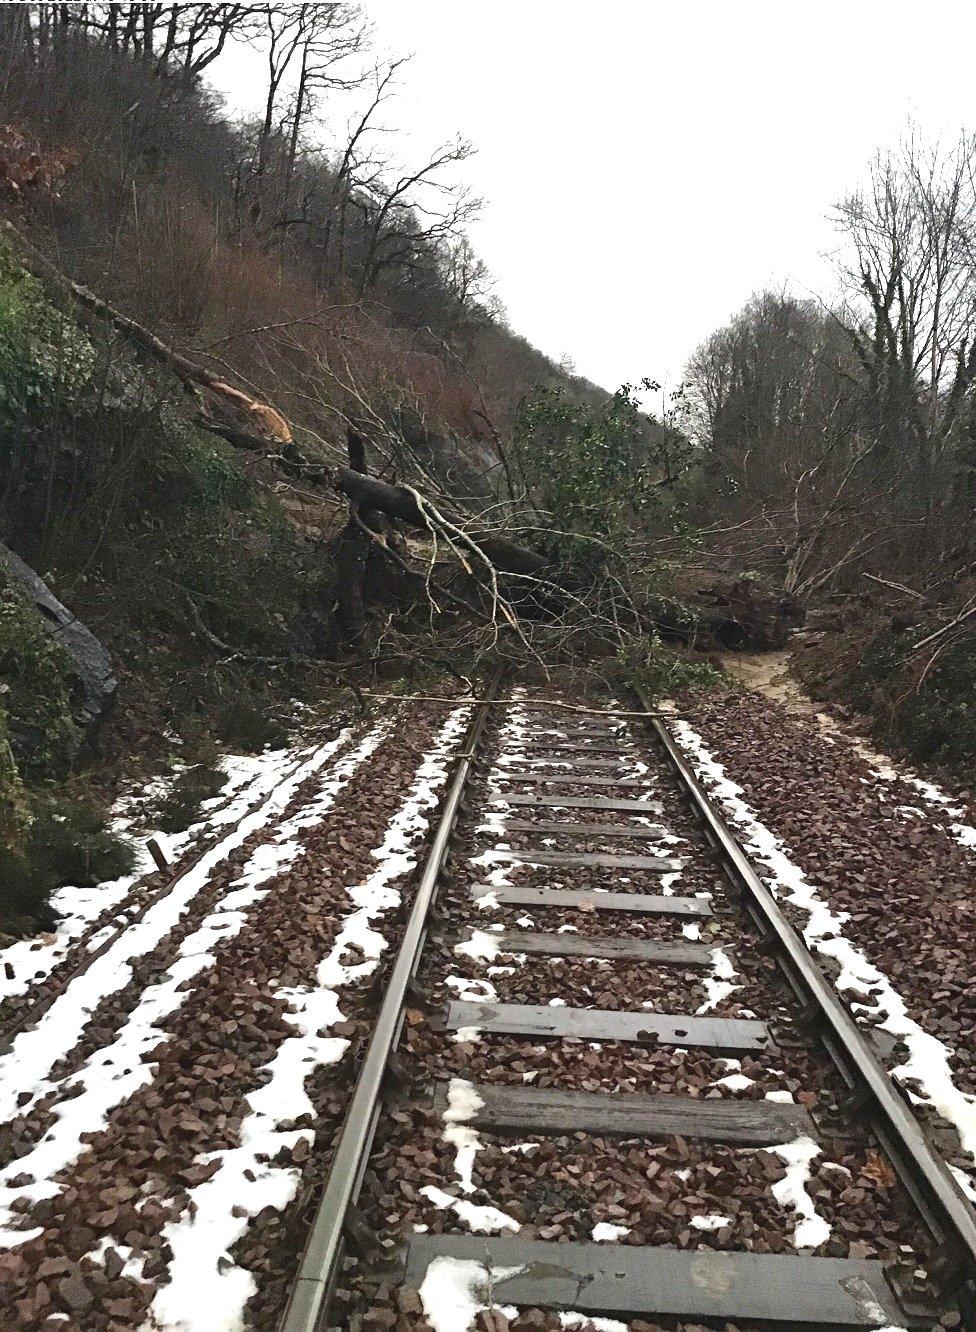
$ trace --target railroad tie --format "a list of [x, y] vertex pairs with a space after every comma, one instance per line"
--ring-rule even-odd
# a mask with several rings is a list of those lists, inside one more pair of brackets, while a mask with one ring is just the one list
[[536, 821], [517, 819], [505, 819], [504, 832], [534, 832], [556, 836], [579, 837], [592, 834], [594, 840], [628, 838], [640, 839], [649, 843], [672, 845], [663, 841], [668, 832], [661, 824], [656, 828], [636, 823], [626, 824], [602, 824], [598, 822], [583, 822], [571, 823], [549, 820]]
[[[574, 742], [543, 742], [533, 747], [538, 751], [562, 754], [568, 756], [588, 757], [593, 754], [602, 756], [613, 755], [620, 756], [624, 755], [642, 762], [648, 762], [637, 749], [621, 744], [604, 744], [598, 743], [582, 745]], [[527, 752], [526, 757], [532, 756]]]
[[665, 811], [662, 801], [608, 798], [540, 795], [535, 793], [513, 794], [505, 794], [497, 793], [492, 803], [504, 803], [510, 806], [527, 806], [561, 808], [570, 808], [660, 815]]
[[[471, 1112], [463, 1122], [473, 1128], [504, 1134], [563, 1134], [581, 1132], [602, 1136], [635, 1137], [658, 1140], [674, 1136], [746, 1147], [773, 1147], [817, 1132], [805, 1107], [777, 1102], [611, 1092], [591, 1092], [516, 1084], [508, 1085], [472, 1084]], [[450, 1109], [450, 1083], [442, 1080], [434, 1085], [433, 1109], [442, 1115]]]
[[[521, 753], [515, 757], [518, 761], [536, 765], [556, 766], [569, 771], [566, 775], [572, 775], [576, 773], [583, 773], [589, 769], [613, 771], [622, 767], [626, 763], [642, 762], [636, 755], [623, 756], [618, 753], [616, 758], [591, 757], [587, 754], [576, 756], [585, 760], [588, 769], [577, 768], [575, 764], [565, 757]], [[503, 774], [507, 769], [505, 765], [500, 764], [492, 770], [492, 776]]]
[[651, 964], [706, 968], [712, 965], [715, 948], [701, 944], [652, 940], [625, 937], [585, 936], [573, 932], [547, 933], [520, 929], [491, 935], [501, 953], [532, 954], [563, 957], [579, 957], [606, 960], [646, 962]]
[[465, 1260], [486, 1266], [483, 1297], [500, 1305], [571, 1310], [591, 1315], [662, 1316], [785, 1323], [795, 1327], [878, 1327], [882, 1321], [892, 1326], [932, 1327], [932, 1322], [906, 1321], [880, 1261], [726, 1251], [697, 1251], [607, 1243], [552, 1242], [495, 1236], [414, 1234], [409, 1241], [406, 1259], [406, 1283], [418, 1290], [431, 1263], [439, 1257]]
[[571, 852], [555, 851], [548, 848], [522, 848], [514, 850], [497, 850], [492, 853], [494, 860], [510, 863], [575, 867], [591, 867], [656, 871], [663, 873], [681, 870], [687, 862], [682, 859], [663, 856], [629, 856], [598, 852]]
[[489, 1003], [454, 999], [449, 1005], [446, 1022], [447, 1030], [477, 1029], [488, 1034], [522, 1036], [532, 1039], [577, 1039], [597, 1041], [611, 1041], [735, 1052], [755, 1052], [772, 1048], [771, 1034], [765, 1023], [754, 1019], [727, 1018], [579, 1008], [562, 1005]]
[[541, 908], [563, 908], [588, 911], [620, 911], [649, 914], [681, 916], [696, 919], [705, 919], [713, 914], [707, 899], [694, 897], [576, 889], [560, 889], [529, 885], [525, 886], [509, 885], [495, 887], [481, 883], [472, 885], [471, 892], [476, 899], [493, 896], [499, 906], [521, 906]]
[[610, 777], [583, 773], [563, 774], [550, 774], [534, 772], [496, 771], [490, 775], [490, 780], [495, 787], [500, 783], [530, 783], [560, 785], [574, 785], [637, 788], [645, 788], [654, 784], [653, 779], [649, 776], [645, 778]]

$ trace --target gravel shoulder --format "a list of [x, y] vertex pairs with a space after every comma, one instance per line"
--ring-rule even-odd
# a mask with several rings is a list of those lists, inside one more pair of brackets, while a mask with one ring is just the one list
[[397, 941], [414, 866], [465, 723], [466, 710], [414, 709], [407, 728], [385, 715], [283, 756], [270, 780], [165, 877], [132, 886], [124, 900], [140, 906], [133, 920], [118, 922], [103, 951], [89, 950], [90, 932], [82, 928], [45, 975], [29, 978], [28, 994], [42, 1015], [11, 1009], [24, 1023], [0, 1061], [0, 1099], [7, 1112], [0, 1133], [0, 1293], [11, 1332], [57, 1327], [82, 1332], [122, 1332], [146, 1326], [194, 1331], [275, 1324], [305, 1237], [308, 1207], [344, 1111], [352, 1058], [371, 1026], [384, 967]]
[[753, 691], [730, 691], [682, 702], [682, 720], [674, 723], [678, 739], [809, 945], [831, 973], [857, 1019], [874, 1035], [879, 1049], [971, 1197], [976, 1176], [976, 939], [971, 923], [976, 899], [976, 810], [839, 730]]

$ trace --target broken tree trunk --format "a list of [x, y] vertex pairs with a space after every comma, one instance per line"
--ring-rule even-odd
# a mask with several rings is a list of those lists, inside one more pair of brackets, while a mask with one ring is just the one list
[[138, 322], [123, 314], [97, 296], [88, 288], [70, 278], [59, 269], [7, 219], [0, 224], [21, 251], [27, 265], [35, 275], [54, 287], [60, 294], [75, 301], [111, 325], [130, 341], [162, 362], [185, 384], [205, 388], [229, 405], [244, 412], [264, 443], [271, 441], [287, 444], [292, 442], [291, 429], [284, 416], [269, 404], [256, 399], [231, 385], [175, 350]]
[[[351, 500], [363, 508], [376, 510], [422, 531], [430, 530], [430, 525], [415, 492], [408, 488], [383, 482], [350, 468], [342, 468], [337, 472], [336, 487]], [[480, 550], [495, 568], [504, 573], [541, 576], [551, 567], [547, 558], [502, 536], [468, 531], [458, 541], [458, 545], [476, 551]]]

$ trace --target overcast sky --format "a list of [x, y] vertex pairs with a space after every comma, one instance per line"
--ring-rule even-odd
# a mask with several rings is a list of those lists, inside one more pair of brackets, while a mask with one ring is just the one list
[[[463, 170], [487, 206], [471, 237], [489, 266], [513, 327], [555, 358], [568, 354], [582, 373], [608, 387], [646, 375], [674, 385], [694, 347], [766, 284], [831, 294], [829, 205], [858, 184], [876, 148], [897, 139], [911, 117], [927, 131], [953, 135], [963, 126], [976, 129], [976, 8], [972, 4], [885, 0], [734, 0], [603, 0], [600, 4], [560, 0], [366, 0], [380, 51], [415, 53], [385, 120], [407, 130], [418, 153], [460, 130], [479, 150]], [[246, 53], [234, 52], [219, 77], [232, 109], [254, 106], [260, 97], [259, 69]]]

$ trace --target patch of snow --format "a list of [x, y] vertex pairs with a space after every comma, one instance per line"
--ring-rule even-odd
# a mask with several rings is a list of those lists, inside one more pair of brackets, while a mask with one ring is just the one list
[[462, 1026], [457, 1029], [452, 1039], [458, 1043], [479, 1043], [481, 1038], [481, 1028], [474, 1026]]
[[[491, 1303], [489, 1294], [492, 1284], [516, 1275], [523, 1270], [522, 1266], [503, 1268], [491, 1268], [474, 1260], [465, 1260], [439, 1255], [429, 1264], [419, 1291], [424, 1313], [434, 1332], [468, 1332], [480, 1312], [495, 1306]], [[515, 1317], [515, 1310], [506, 1307], [501, 1311], [510, 1317]]]
[[973, 1181], [964, 1171], [957, 1167], [949, 1164], [948, 1169], [970, 1201], [976, 1203], [976, 1185]]
[[744, 1091], [749, 1087], [754, 1085], [754, 1080], [741, 1073], [735, 1073], [724, 1076], [711, 1084], [714, 1087], [724, 1087], [732, 1091]]
[[701, 926], [697, 923], [691, 923], [682, 925], [682, 934], [685, 939], [691, 941], [699, 941], [701, 938]]
[[731, 1218], [718, 1214], [694, 1215], [688, 1223], [693, 1227], [704, 1232], [710, 1232], [719, 1230], [726, 1226], [731, 1224]]
[[474, 1158], [482, 1146], [478, 1132], [467, 1124], [484, 1104], [470, 1081], [455, 1077], [450, 1080], [448, 1092], [448, 1106], [442, 1117], [446, 1125], [442, 1137], [455, 1148], [455, 1171], [460, 1181], [462, 1190], [467, 1193], [475, 1192], [472, 1177]]
[[441, 1210], [451, 1210], [464, 1222], [471, 1231], [477, 1233], [492, 1234], [507, 1230], [518, 1232], [521, 1228], [520, 1223], [506, 1213], [491, 1205], [478, 1205], [456, 1197], [432, 1185], [421, 1187], [419, 1192]]
[[[246, 909], [262, 899], [270, 889], [259, 887], [299, 853], [297, 829], [321, 820], [327, 807], [384, 736], [388, 727], [382, 722], [349, 755], [338, 761], [310, 804], [279, 826], [273, 843], [256, 847], [239, 877], [198, 927], [181, 942], [176, 961], [144, 992], [110, 1044], [94, 1051], [76, 1073], [53, 1081], [47, 1076], [62, 1055], [74, 1047], [92, 1010], [105, 998], [121, 990], [131, 979], [134, 961], [150, 952], [178, 923], [195, 896], [207, 885], [212, 869], [249, 836], [285, 809], [303, 782], [320, 770], [346, 737], [345, 732], [291, 772], [258, 809], [248, 814], [235, 829], [171, 886], [170, 891], [69, 985], [33, 1028], [20, 1034], [7, 1055], [0, 1057], [0, 1112], [9, 1118], [22, 1113], [54, 1090], [63, 1094], [53, 1110], [53, 1123], [39, 1142], [0, 1170], [0, 1247], [17, 1246], [38, 1232], [13, 1229], [15, 1202], [21, 1197], [33, 1202], [56, 1195], [62, 1186], [54, 1179], [87, 1148], [81, 1137], [103, 1129], [111, 1110], [153, 1079], [155, 1066], [141, 1061], [167, 1035], [158, 1024], [182, 1007], [192, 992], [186, 983], [213, 964], [215, 946], [241, 931], [247, 919]], [[10, 1184], [18, 1175], [29, 1175], [33, 1182], [23, 1187]]]
[[561, 1327], [565, 1329], [584, 1328], [594, 1328], [598, 1332], [628, 1332], [628, 1325], [618, 1320], [604, 1317], [595, 1317], [574, 1311], [558, 1313]]
[[490, 1003], [497, 1002], [497, 993], [494, 986], [487, 979], [472, 979], [460, 976], [452, 975], [445, 978], [445, 983], [457, 992], [460, 999], [473, 1002]]
[[720, 948], [711, 949], [712, 974], [704, 980], [706, 995], [705, 1001], [695, 1012], [700, 1015], [713, 1009], [733, 992], [743, 987], [732, 982], [738, 975], [727, 954]]
[[108, 1237], [102, 1237], [94, 1248], [85, 1257], [103, 1266], [109, 1250], [114, 1250], [124, 1262], [120, 1276], [133, 1281], [144, 1282], [143, 1269], [147, 1254], [138, 1254], [130, 1246], [115, 1241]]
[[[171, 860], [196, 837], [242, 818], [249, 806], [285, 779], [289, 766], [298, 764], [302, 758], [291, 751], [275, 750], [256, 756], [226, 756], [221, 760], [228, 778], [217, 796], [203, 804], [205, 808], [227, 798], [227, 805], [177, 836], [166, 837], [157, 829], [142, 829], [137, 836], [129, 832], [139, 807], [165, 792], [173, 779], [155, 778], [133, 796], [125, 796], [114, 805], [110, 824], [112, 831], [130, 843], [136, 861], [130, 874], [92, 887], [65, 886], [53, 892], [49, 903], [59, 919], [52, 935], [16, 942], [0, 950], [0, 1000], [26, 993], [31, 986], [50, 974], [94, 921], [123, 905], [136, 884], [157, 867], [147, 848], [148, 839], [157, 838]], [[119, 926], [110, 921], [87, 945], [91, 951], [109, 938]]]
[[498, 940], [488, 933], [480, 930], [475, 930], [469, 939], [456, 945], [454, 949], [455, 954], [464, 955], [476, 961], [492, 961], [500, 951]]
[[786, 1174], [782, 1180], [772, 1185], [771, 1192], [783, 1207], [792, 1207], [801, 1217], [794, 1230], [794, 1243], [797, 1248], [818, 1248], [830, 1238], [833, 1229], [818, 1212], [807, 1187], [811, 1172], [811, 1163], [820, 1153], [820, 1148], [811, 1138], [802, 1135], [792, 1142], [762, 1149], [778, 1156], [786, 1167]]
[[604, 1222], [600, 1222], [594, 1226], [591, 1235], [591, 1239], [596, 1242], [615, 1242], [630, 1234], [630, 1227]]

